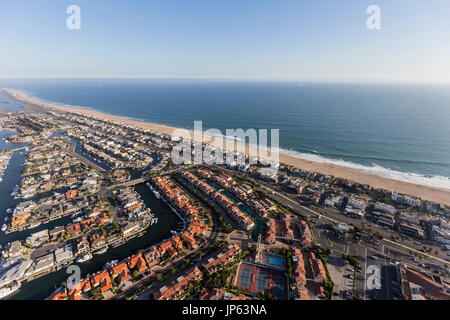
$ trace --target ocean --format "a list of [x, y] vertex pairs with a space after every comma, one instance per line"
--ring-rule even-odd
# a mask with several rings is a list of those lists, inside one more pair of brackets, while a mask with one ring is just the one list
[[[203, 120], [203, 129], [216, 128], [224, 132], [228, 128], [280, 129], [280, 142], [281, 152], [309, 160], [339, 165], [394, 179], [442, 188], [450, 189], [450, 85], [412, 84], [324, 83], [208, 81], [204, 80], [132, 79], [111, 79], [47, 80], [0, 80], [0, 86], [22, 90], [33, 96], [49, 102], [92, 109], [117, 116], [183, 128], [192, 129], [195, 120]], [[0, 109], [4, 99], [0, 95]]]

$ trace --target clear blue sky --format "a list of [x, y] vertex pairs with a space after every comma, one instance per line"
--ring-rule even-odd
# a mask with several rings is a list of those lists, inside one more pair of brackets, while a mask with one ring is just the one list
[[[318, 80], [357, 80], [433, 82], [450, 82], [450, 0], [242, 0], [147, 0], [143, 1], [95, 0], [78, 1], [52, 0], [16, 0], [0, 2], [0, 77], [204, 77]], [[381, 7], [382, 30], [372, 32], [366, 28], [366, 8], [373, 3]], [[66, 9], [71, 3], [81, 7], [81, 30], [71, 31], [66, 28]]]

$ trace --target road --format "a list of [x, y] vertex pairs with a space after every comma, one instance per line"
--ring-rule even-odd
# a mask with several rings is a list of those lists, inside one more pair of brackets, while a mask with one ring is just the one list
[[[302, 213], [308, 216], [313, 215], [337, 224], [341, 224], [346, 226], [352, 229], [352, 224], [358, 225], [359, 223], [363, 228], [361, 220], [352, 219], [339, 214], [342, 218], [333, 217], [325, 216], [309, 208], [302, 205], [297, 201], [292, 199], [269, 187], [261, 184], [262, 188], [268, 191], [273, 195], [285, 200], [283, 204], [287, 202], [290, 209], [296, 209]], [[448, 262], [445, 259], [423, 252], [416, 248], [402, 244], [392, 240], [383, 237], [382, 241], [389, 244], [394, 245], [418, 254], [423, 255], [429, 258], [445, 264]], [[385, 235], [391, 234], [393, 233], [388, 233], [381, 227], [375, 224], [371, 224], [371, 229], [374, 229], [380, 232], [380, 234]], [[351, 219], [351, 224], [349, 224], [349, 219]]]

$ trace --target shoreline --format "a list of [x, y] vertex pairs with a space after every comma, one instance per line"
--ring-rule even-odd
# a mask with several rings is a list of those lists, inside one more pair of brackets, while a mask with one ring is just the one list
[[[280, 163], [309, 171], [315, 171], [326, 175], [330, 175], [362, 184], [367, 184], [374, 188], [379, 188], [413, 196], [423, 199], [450, 206], [450, 190], [412, 183], [376, 175], [350, 168], [327, 163], [316, 162], [280, 153], [279, 158]], [[135, 126], [139, 128], [147, 129], [170, 135], [176, 130], [186, 130], [192, 135], [194, 131], [186, 129], [140, 121], [112, 115], [90, 109], [64, 106], [41, 101], [38, 99], [30, 97], [21, 91], [10, 89], [2, 89], [15, 100], [27, 104], [31, 104], [46, 108], [67, 112], [77, 113], [107, 120]], [[231, 141], [218, 137], [212, 137], [215, 139], [213, 145], [223, 147], [226, 141]], [[256, 148], [245, 144], [246, 151], [251, 150], [256, 153]], [[235, 142], [230, 145], [239, 145], [243, 148], [243, 143]], [[209, 139], [204, 139], [204, 142], [209, 143]]]

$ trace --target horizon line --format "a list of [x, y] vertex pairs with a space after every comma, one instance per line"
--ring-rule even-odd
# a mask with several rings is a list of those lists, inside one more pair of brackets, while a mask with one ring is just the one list
[[8, 77], [0, 76], [0, 80], [201, 80], [224, 81], [238, 81], [247, 82], [251, 81], [258, 82], [298, 82], [299, 84], [308, 83], [322, 83], [326, 82], [341, 83], [375, 83], [380, 84], [384, 83], [395, 84], [450, 84], [450, 80], [417, 80], [395, 79], [367, 78], [311, 78], [289, 77], [263, 77], [227, 76], [30, 76]]

